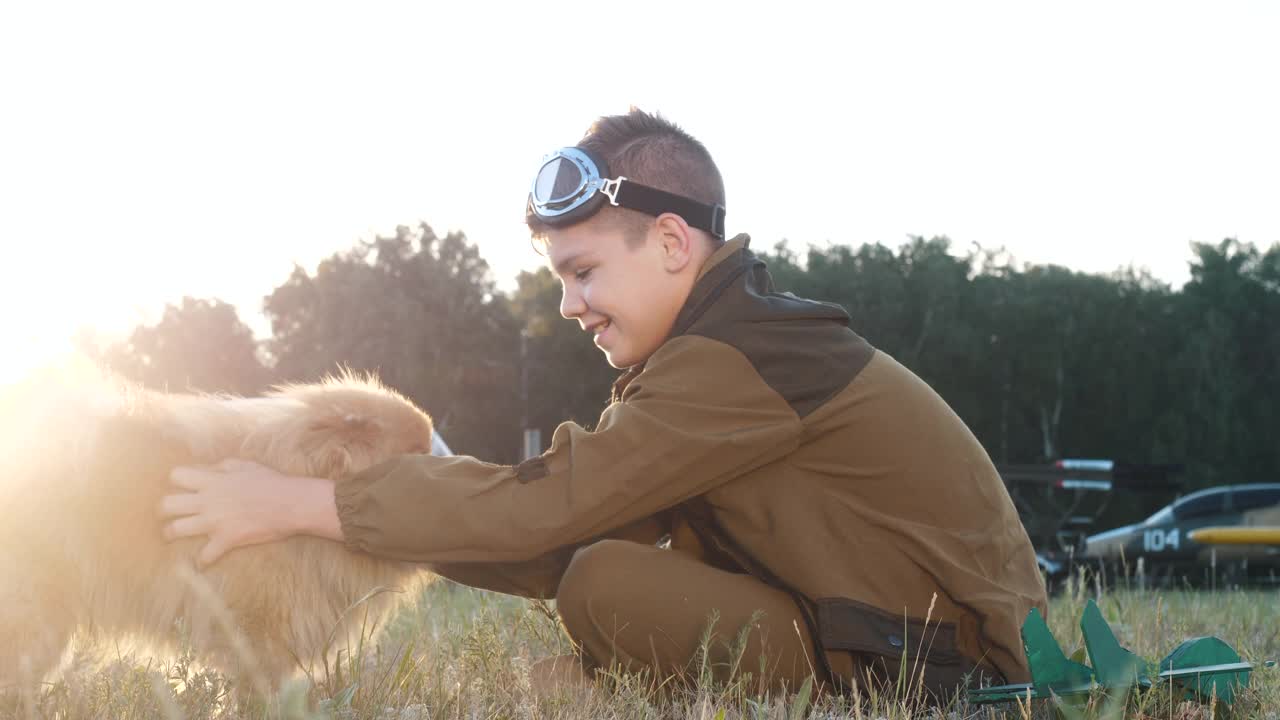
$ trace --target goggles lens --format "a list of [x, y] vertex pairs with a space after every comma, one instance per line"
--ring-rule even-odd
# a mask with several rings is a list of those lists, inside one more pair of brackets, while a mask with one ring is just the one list
[[565, 156], [559, 155], [546, 162], [541, 168], [534, 183], [534, 202], [554, 208], [572, 200], [580, 194], [586, 183], [581, 167]]

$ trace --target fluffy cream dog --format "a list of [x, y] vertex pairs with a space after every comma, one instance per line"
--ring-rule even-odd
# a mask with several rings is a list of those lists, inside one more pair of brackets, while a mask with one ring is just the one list
[[116, 638], [130, 636], [160, 651], [185, 634], [203, 662], [226, 671], [245, 671], [274, 683], [351, 642], [352, 636], [413, 592], [375, 592], [380, 588], [411, 591], [431, 576], [423, 567], [350, 552], [337, 542], [305, 537], [238, 549], [203, 571], [194, 570], [201, 539], [164, 543], [157, 504], [170, 488], [167, 475], [175, 465], [208, 463], [236, 455], [288, 473], [337, 479], [398, 454], [430, 451], [432, 420], [404, 398], [375, 381], [348, 375], [317, 384], [285, 386], [262, 398], [163, 394], [147, 391], [80, 370], [49, 373], [0, 393], [0, 687], [41, 677], [56, 667], [74, 631], [89, 630]]

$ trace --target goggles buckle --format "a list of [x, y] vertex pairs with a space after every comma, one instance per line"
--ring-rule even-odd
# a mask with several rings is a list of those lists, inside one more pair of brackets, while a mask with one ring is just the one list
[[724, 239], [725, 235], [725, 226], [726, 210], [724, 206], [716, 203], [712, 208], [709, 232], [718, 239]]
[[618, 206], [617, 196], [622, 182], [627, 179], [624, 175], [614, 179], [601, 178], [600, 182], [599, 191], [607, 197], [613, 206]]

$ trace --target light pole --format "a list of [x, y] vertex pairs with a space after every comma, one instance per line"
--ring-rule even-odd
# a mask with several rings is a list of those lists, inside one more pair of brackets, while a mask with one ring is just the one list
[[521, 425], [523, 432], [523, 443], [521, 453], [521, 461], [526, 460], [540, 455], [542, 451], [540, 429], [530, 427], [529, 396], [529, 356], [528, 348], [529, 334], [527, 330], [522, 328], [520, 334], [521, 390], [521, 404], [522, 408]]

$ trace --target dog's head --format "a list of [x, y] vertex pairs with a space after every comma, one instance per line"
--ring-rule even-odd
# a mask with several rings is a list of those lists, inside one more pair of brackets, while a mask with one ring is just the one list
[[247, 436], [241, 454], [287, 473], [337, 479], [402, 454], [430, 452], [433, 426], [430, 417], [405, 398], [372, 378], [345, 374], [314, 384], [288, 385], [279, 388], [267, 398], [277, 412]]

